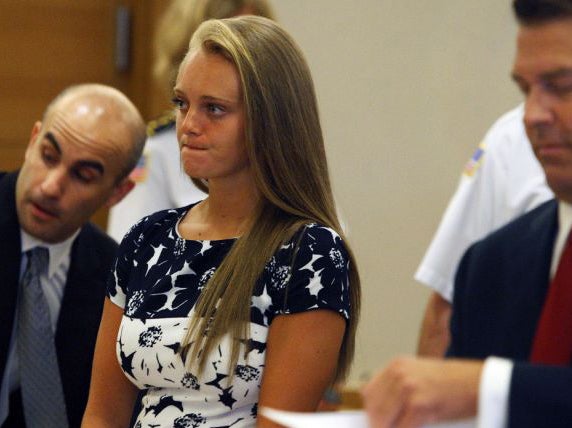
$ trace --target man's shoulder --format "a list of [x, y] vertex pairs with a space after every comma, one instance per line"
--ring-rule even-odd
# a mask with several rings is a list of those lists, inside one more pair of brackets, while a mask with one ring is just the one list
[[508, 149], [507, 145], [512, 149], [522, 147], [528, 148], [529, 143], [526, 134], [523, 121], [524, 113], [524, 108], [522, 104], [504, 114], [496, 120], [487, 132], [484, 138], [484, 144], [489, 151], [501, 148]]
[[145, 170], [157, 170], [158, 165], [162, 165], [167, 171], [172, 167], [173, 163], [177, 163], [179, 159], [179, 149], [177, 141], [174, 117], [166, 116], [149, 123], [147, 133], [147, 138], [142, 158]]
[[541, 204], [537, 207], [511, 221], [490, 234], [473, 245], [477, 249], [483, 249], [488, 252], [491, 247], [498, 248], [505, 248], [518, 247], [524, 240], [531, 239], [543, 235], [549, 236], [555, 232], [554, 227], [557, 227], [557, 208], [558, 204], [556, 199], [552, 199]]
[[4, 187], [6, 185], [11, 184], [15, 184], [18, 175], [18, 171], [10, 171], [12, 172], [4, 171], [0, 171], [0, 186]]
[[78, 245], [86, 245], [94, 247], [97, 251], [111, 251], [115, 252], [118, 246], [118, 243], [96, 225], [88, 221], [82, 228], [77, 238]]
[[174, 130], [175, 126], [175, 116], [173, 110], [168, 110], [158, 117], [150, 121], [147, 125], [147, 136], [151, 138], [159, 136], [167, 131]]
[[14, 229], [18, 228], [18, 221], [17, 217], [15, 195], [16, 181], [18, 176], [18, 172], [10, 172], [0, 171], [0, 204], [2, 208], [0, 210], [0, 223], [2, 227], [11, 229], [11, 234], [16, 233]]
[[[557, 229], [557, 217], [558, 203], [554, 199], [544, 203], [531, 211], [510, 222], [474, 244], [466, 251], [459, 265], [455, 278], [454, 305], [459, 305], [461, 301], [473, 306], [472, 300], [475, 296], [484, 297], [501, 293], [504, 297], [512, 294], [512, 290], [519, 287], [522, 280], [536, 285], [538, 278], [548, 279], [548, 273], [554, 240]], [[502, 301], [497, 299], [497, 304]], [[489, 307], [487, 302], [484, 307]]]
[[69, 281], [75, 283], [85, 281], [92, 281], [102, 285], [101, 291], [105, 289], [104, 284], [110, 269], [116, 257], [118, 245], [115, 241], [93, 224], [86, 222], [82, 227], [71, 248], [69, 274], [68, 272]]
[[516, 127], [520, 127], [523, 126], [524, 108], [524, 104], [522, 103], [517, 106], [501, 115], [494, 123], [491, 127], [491, 130], [495, 129], [499, 129], [512, 130]]

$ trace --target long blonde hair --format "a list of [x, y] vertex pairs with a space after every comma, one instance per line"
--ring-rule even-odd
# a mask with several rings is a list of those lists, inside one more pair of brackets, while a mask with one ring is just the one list
[[192, 35], [202, 22], [209, 19], [220, 19], [235, 16], [243, 10], [248, 9], [254, 14], [273, 19], [274, 14], [270, 5], [267, 0], [173, 0], [160, 18], [156, 31], [154, 41], [154, 56], [153, 75], [157, 83], [170, 95], [178, 68], [188, 48], [188, 44]]
[[[265, 266], [277, 249], [305, 224], [315, 222], [332, 228], [343, 238], [332, 195], [314, 87], [306, 61], [293, 39], [277, 24], [265, 18], [246, 16], [230, 19], [207, 21], [198, 28], [191, 41], [188, 55], [199, 49], [222, 56], [234, 64], [240, 77], [245, 117], [245, 143], [256, 185], [262, 196], [261, 201], [251, 227], [234, 245], [203, 291], [197, 302], [195, 316], [191, 319], [189, 331], [182, 345], [191, 348], [191, 365], [198, 357], [199, 369], [203, 367], [207, 355], [223, 335], [229, 332], [234, 339], [230, 365], [234, 368], [239, 356], [240, 340], [248, 337], [251, 299], [254, 287]], [[350, 259], [350, 315], [340, 353], [335, 380], [340, 380], [347, 374], [353, 355], [360, 304], [360, 281], [354, 257], [346, 241], [346, 246]]]

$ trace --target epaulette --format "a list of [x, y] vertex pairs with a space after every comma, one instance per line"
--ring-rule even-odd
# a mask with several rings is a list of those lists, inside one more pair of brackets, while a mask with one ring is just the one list
[[147, 135], [150, 137], [155, 135], [160, 132], [171, 128], [175, 126], [175, 115], [173, 110], [168, 110], [156, 119], [150, 121], [147, 126]]

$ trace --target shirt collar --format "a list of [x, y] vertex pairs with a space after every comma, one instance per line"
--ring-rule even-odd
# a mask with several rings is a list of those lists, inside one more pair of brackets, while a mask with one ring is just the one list
[[558, 202], [558, 230], [554, 244], [550, 271], [551, 278], [553, 277], [556, 271], [564, 248], [572, 225], [572, 205], [560, 200]]
[[48, 277], [51, 277], [56, 271], [61, 264], [69, 263], [71, 247], [80, 230], [79, 229], [69, 238], [61, 242], [53, 244], [47, 243], [34, 237], [26, 232], [22, 228], [21, 230], [22, 253], [37, 247], [44, 247], [48, 249], [49, 253], [49, 258]]
[[566, 239], [572, 226], [572, 205], [563, 201], [559, 201], [558, 208], [559, 227], [559, 231], [562, 231], [565, 235], [563, 239]]

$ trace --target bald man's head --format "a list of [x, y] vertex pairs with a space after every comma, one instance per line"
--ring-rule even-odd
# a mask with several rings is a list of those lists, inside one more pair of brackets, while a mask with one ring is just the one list
[[48, 106], [45, 111], [43, 120], [44, 124], [48, 124], [54, 115], [58, 116], [65, 115], [72, 116], [88, 125], [93, 129], [103, 126], [105, 132], [100, 136], [115, 143], [117, 154], [121, 156], [124, 164], [118, 179], [125, 178], [135, 166], [142, 153], [146, 135], [144, 122], [139, 112], [132, 102], [120, 91], [112, 87], [100, 84], [82, 84], [69, 87], [59, 94]]
[[16, 184], [16, 202], [19, 221], [22, 228], [31, 235], [48, 242], [59, 242], [70, 236], [87, 221], [98, 208], [105, 204], [110, 206], [122, 199], [134, 185], [127, 177], [141, 155], [145, 139], [145, 128], [143, 120], [134, 105], [120, 92], [113, 88], [97, 84], [73, 86], [60, 94], [46, 109], [43, 120], [34, 125], [24, 161]]

